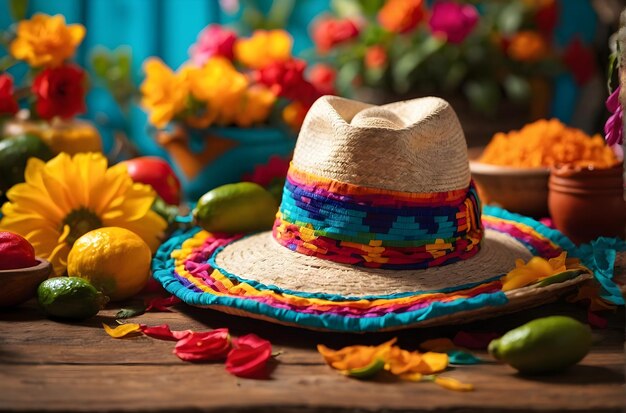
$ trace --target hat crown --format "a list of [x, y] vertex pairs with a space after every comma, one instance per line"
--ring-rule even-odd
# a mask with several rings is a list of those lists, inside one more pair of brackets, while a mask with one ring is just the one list
[[325, 96], [317, 100], [308, 113], [299, 136], [294, 153], [293, 164], [299, 170], [329, 179], [356, 185], [389, 190], [420, 193], [441, 192], [469, 187], [470, 175], [467, 148], [462, 128], [454, 111], [445, 100], [433, 97], [423, 98], [380, 106], [375, 106], [334, 96]]

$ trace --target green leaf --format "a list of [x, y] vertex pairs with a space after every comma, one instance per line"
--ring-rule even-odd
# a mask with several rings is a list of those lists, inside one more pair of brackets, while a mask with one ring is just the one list
[[581, 270], [569, 270], [556, 274], [544, 279], [537, 283], [537, 287], [544, 287], [548, 285], [565, 282], [566, 281], [575, 278], [580, 275], [587, 271]]
[[497, 107], [500, 101], [501, 95], [500, 89], [495, 81], [486, 79], [481, 81], [468, 81], [464, 89], [465, 94], [469, 100], [473, 108], [486, 115], [494, 116], [495, 115]]
[[118, 311], [116, 315], [116, 319], [123, 319], [135, 317], [144, 314], [146, 309], [145, 305], [142, 302], [141, 304], [137, 304], [130, 306], [127, 308], [123, 308]]
[[444, 79], [443, 84], [443, 88], [448, 91], [456, 90], [462, 82], [466, 76], [468, 72], [468, 66], [465, 62], [461, 61], [455, 61], [449, 68]]
[[395, 91], [401, 93], [408, 92], [411, 84], [411, 75], [427, 58], [439, 50], [446, 42], [435, 37], [431, 37], [415, 45], [413, 49], [406, 54], [400, 57], [392, 68], [393, 82]]
[[512, 75], [508, 75], [504, 80], [503, 85], [508, 97], [511, 101], [520, 103], [525, 102], [530, 98], [531, 92], [531, 88], [529, 83], [527, 79], [518, 76]]
[[615, 70], [618, 66], [618, 57], [619, 53], [616, 51], [609, 56], [609, 62], [607, 70], [607, 88], [610, 95], [613, 91], [611, 85], [613, 78], [613, 74]]
[[359, 3], [352, 0], [331, 0], [331, 8], [335, 13], [338, 17], [343, 18], [358, 16], [362, 15], [363, 11]]
[[28, 9], [28, 0], [9, 0], [9, 8], [11, 16], [13, 20], [18, 21], [23, 20], [26, 16]]
[[110, 51], [102, 47], [97, 47], [92, 50], [90, 57], [90, 62], [96, 76], [102, 79], [106, 79], [108, 74], [109, 69], [111, 65], [111, 60]]
[[360, 62], [356, 61], [350, 61], [345, 64], [338, 70], [337, 77], [337, 85], [340, 95], [346, 95], [350, 93], [354, 88], [353, 84], [355, 79], [359, 76], [361, 68]]
[[503, 34], [508, 35], [512, 34], [518, 31], [523, 23], [524, 13], [524, 6], [522, 2], [514, 1], [506, 5], [501, 11], [497, 19], [497, 24]]
[[382, 7], [383, 5], [385, 0], [359, 0], [360, 5], [363, 12], [366, 16], [375, 16]]

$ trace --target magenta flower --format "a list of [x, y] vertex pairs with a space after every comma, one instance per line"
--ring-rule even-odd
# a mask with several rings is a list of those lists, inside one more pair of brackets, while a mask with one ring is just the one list
[[456, 44], [461, 43], [472, 31], [478, 22], [479, 16], [477, 9], [472, 4], [458, 4], [452, 1], [437, 1], [432, 8], [432, 14], [429, 21], [429, 25], [433, 33], [445, 35], [448, 42]]
[[233, 47], [237, 37], [235, 32], [231, 30], [225, 29], [218, 25], [210, 25], [203, 30], [198, 36], [197, 41], [189, 50], [190, 55], [193, 61], [196, 65], [201, 66], [209, 59], [216, 56], [220, 56], [232, 60], [233, 58]]
[[609, 96], [606, 102], [606, 107], [612, 115], [608, 119], [604, 128], [606, 143], [615, 151], [616, 155], [621, 158], [623, 154], [621, 146], [623, 142], [623, 108], [619, 100], [619, 95], [621, 86], [618, 86], [614, 92]]

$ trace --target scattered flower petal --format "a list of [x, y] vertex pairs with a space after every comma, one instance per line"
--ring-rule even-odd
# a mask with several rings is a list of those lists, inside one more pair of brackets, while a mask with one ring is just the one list
[[500, 334], [493, 332], [473, 332], [459, 331], [452, 340], [455, 346], [470, 349], [478, 350], [482, 350], [486, 349], [491, 341], [496, 338], [500, 337]]
[[424, 381], [424, 375], [420, 373], [414, 372], [410, 373], [407, 373], [399, 375], [399, 378], [406, 381], [419, 382]]
[[352, 369], [361, 368], [370, 364], [376, 359], [381, 359], [386, 360], [389, 352], [396, 340], [395, 338], [378, 346], [366, 346], [358, 345], [345, 347], [339, 350], [333, 350], [328, 348], [321, 344], [317, 346], [318, 351], [324, 358], [327, 364], [336, 369], [344, 371]]
[[173, 351], [181, 360], [188, 361], [209, 361], [223, 359], [228, 353], [231, 347], [228, 329], [223, 328], [214, 330], [210, 332], [202, 333], [198, 333], [192, 332], [178, 341]]
[[548, 260], [538, 256], [531, 258], [526, 264], [520, 259], [516, 260], [516, 267], [501, 278], [502, 284], [502, 291], [509, 291], [529, 285], [544, 278], [566, 271], [566, 252], [562, 252], [559, 256]]
[[407, 351], [396, 346], [391, 348], [387, 357], [385, 369], [396, 375], [402, 375], [410, 373], [433, 374], [444, 370], [448, 365], [448, 356], [444, 353], [438, 353], [432, 352], [420, 353], [416, 351], [412, 352]]
[[460, 350], [448, 350], [447, 354], [449, 358], [449, 364], [460, 365], [471, 365], [483, 363], [483, 360], [468, 352]]
[[167, 297], [157, 297], [150, 299], [146, 301], [146, 312], [152, 311], [153, 312], [170, 312], [172, 311], [168, 308], [181, 302], [181, 300], [172, 294], [171, 296]]
[[202, 333], [195, 333], [190, 330], [178, 331], [172, 331], [166, 323], [162, 325], [149, 327], [144, 326], [141, 331], [146, 335], [153, 338], [163, 340], [177, 341], [187, 337], [191, 334], [204, 334]]
[[444, 388], [449, 390], [460, 391], [473, 391], [474, 387], [472, 384], [460, 382], [459, 380], [447, 377], [437, 376], [434, 380], [435, 383]]
[[239, 377], [261, 379], [267, 376], [266, 365], [272, 354], [272, 350], [271, 343], [253, 334], [250, 334], [233, 340], [233, 344], [234, 348], [228, 353], [226, 360], [226, 370], [230, 373]]
[[112, 328], [104, 323], [102, 325], [107, 334], [114, 338], [122, 338], [128, 335], [133, 333], [137, 333], [141, 332], [142, 327], [140, 324], [132, 323], [122, 324], [114, 328]]
[[608, 320], [605, 318], [594, 312], [590, 311], [589, 310], [587, 316], [588, 324], [592, 327], [598, 329], [606, 329], [608, 325]]

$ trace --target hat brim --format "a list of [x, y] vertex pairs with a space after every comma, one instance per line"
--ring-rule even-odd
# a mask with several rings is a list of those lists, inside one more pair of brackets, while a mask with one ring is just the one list
[[482, 217], [487, 231], [481, 251], [471, 259], [440, 267], [421, 270], [395, 271], [353, 267], [295, 253], [275, 242], [269, 233], [262, 233], [231, 242], [218, 248], [207, 232], [196, 229], [174, 236], [162, 246], [153, 263], [154, 276], [169, 291], [191, 305], [211, 308], [231, 314], [251, 317], [281, 324], [325, 331], [363, 332], [460, 323], [511, 312], [552, 301], [582, 281], [591, 278], [591, 274], [582, 274], [572, 279], [542, 287], [533, 286], [502, 292], [499, 278], [515, 267], [516, 258], [528, 259], [534, 255], [552, 256], [562, 250], [572, 251], [576, 248], [566, 237], [534, 220], [509, 213], [498, 208], [487, 207]]

